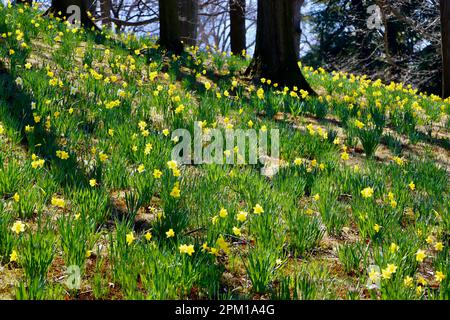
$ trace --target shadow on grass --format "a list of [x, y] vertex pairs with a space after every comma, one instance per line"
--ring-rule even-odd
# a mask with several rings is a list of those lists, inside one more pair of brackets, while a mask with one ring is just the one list
[[[35, 124], [31, 104], [33, 100], [31, 96], [24, 91], [16, 82], [17, 78], [10, 73], [5, 67], [0, 64], [0, 107], [8, 109], [1, 112], [5, 116], [1, 120], [4, 124], [19, 131], [20, 144], [30, 153], [33, 153], [45, 160], [46, 167], [52, 174], [52, 178], [58, 185], [66, 190], [69, 194], [74, 193], [88, 195], [81, 201], [86, 202], [91, 201], [91, 193], [93, 189], [89, 184], [89, 179], [83, 170], [79, 167], [75, 156], [71, 156], [66, 160], [62, 160], [56, 157], [56, 151], [61, 149], [58, 143], [58, 138], [52, 130], [47, 130], [43, 127], [42, 120], [39, 124]], [[116, 206], [108, 195], [107, 210], [109, 213], [105, 220], [98, 221], [99, 225], [106, 227], [113, 225], [111, 218], [122, 218], [127, 214]], [[29, 124], [34, 124], [35, 127], [33, 133], [27, 133], [25, 128]], [[94, 211], [98, 208], [91, 208], [87, 211]]]
[[442, 148], [446, 150], [450, 150], [450, 141], [449, 139], [434, 137], [428, 134], [421, 131], [416, 131], [415, 136], [418, 140], [426, 143], [441, 147]]
[[[51, 168], [57, 183], [65, 188], [67, 187], [88, 188], [88, 179], [79, 168], [75, 158], [71, 157], [64, 161], [56, 157], [56, 151], [60, 149], [58, 144], [56, 135], [50, 130], [46, 130], [43, 126], [43, 118], [39, 123], [35, 123], [31, 104], [33, 100], [31, 96], [22, 90], [20, 86], [16, 83], [16, 78], [2, 65], [0, 65], [0, 97], [7, 109], [4, 113], [7, 119], [1, 119], [8, 125], [19, 130], [22, 145], [30, 152], [34, 153], [39, 157], [46, 160], [47, 168]], [[26, 126], [34, 123], [34, 129], [32, 133], [26, 133]]]

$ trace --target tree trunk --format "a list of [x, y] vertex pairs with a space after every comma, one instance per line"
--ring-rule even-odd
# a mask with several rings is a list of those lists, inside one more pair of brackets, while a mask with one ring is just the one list
[[441, 21], [442, 39], [442, 46], [443, 68], [443, 86], [442, 93], [444, 99], [450, 97], [450, 0], [440, 0]]
[[263, 78], [269, 79], [274, 83], [278, 83], [279, 85], [291, 87], [296, 86], [300, 89], [306, 90], [311, 94], [316, 94], [314, 92], [302, 74], [298, 64], [293, 34], [293, 0], [258, 0], [257, 28], [255, 54], [246, 74], [252, 76], [256, 80]]
[[190, 46], [194, 46], [197, 44], [198, 26], [198, 15], [199, 11], [198, 0], [178, 0], [179, 10], [179, 19], [180, 37], [184, 44]]
[[110, 29], [111, 27], [110, 12], [111, 14], [111, 0], [101, 0], [100, 4], [101, 16], [102, 26], [105, 28]]
[[397, 39], [397, 24], [387, 19], [385, 27], [386, 28], [385, 33], [388, 54], [392, 57], [395, 57], [398, 53], [399, 51]]
[[160, 35], [159, 44], [164, 48], [174, 53], [178, 54], [183, 51], [183, 46], [181, 42], [179, 27], [178, 11], [177, 0], [159, 0], [159, 9], [160, 31]]
[[33, 2], [32, 0], [16, 0], [15, 3], [18, 4], [27, 4], [31, 6]]
[[398, 29], [397, 25], [390, 16], [389, 11], [389, 6], [386, 0], [377, 0], [376, 3], [380, 7], [381, 13], [381, 17], [384, 27], [384, 50], [386, 55], [386, 59], [390, 66], [392, 73], [396, 74], [400, 73], [397, 65], [396, 64], [395, 58], [399, 51], [399, 47], [397, 39]]
[[246, 50], [246, 23], [245, 19], [246, 11], [246, 0], [229, 0], [230, 14], [230, 32], [231, 52], [235, 55], [241, 55], [244, 50]]
[[367, 9], [361, 0], [351, 0], [350, 6], [354, 16], [357, 33], [355, 41], [358, 45], [359, 49], [358, 60], [364, 61], [370, 56], [371, 50], [369, 45], [370, 39], [370, 34], [367, 29]]
[[52, 0], [51, 5], [47, 13], [52, 13], [56, 16], [62, 18], [64, 17], [68, 18], [73, 13], [67, 9], [71, 6], [78, 6], [80, 9], [81, 16], [80, 18], [81, 22], [85, 27], [89, 29], [94, 28], [99, 31], [99, 29], [91, 19], [88, 15], [87, 10], [88, 12], [88, 4], [87, 0]]
[[304, 2], [304, 0], [297, 0], [293, 1], [293, 20], [294, 30], [293, 34], [294, 38], [295, 50], [297, 58], [301, 57], [300, 56], [300, 44], [302, 31], [301, 30], [301, 8]]

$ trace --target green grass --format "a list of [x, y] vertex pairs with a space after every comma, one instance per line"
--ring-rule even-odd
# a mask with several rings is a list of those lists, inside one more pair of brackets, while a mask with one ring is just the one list
[[[267, 297], [280, 299], [448, 299], [450, 290], [450, 263], [448, 255], [450, 237], [448, 167], [448, 132], [450, 101], [422, 94], [403, 84], [387, 85], [360, 77], [302, 67], [302, 71], [320, 96], [310, 98], [294, 88], [281, 88], [272, 83], [250, 84], [238, 76], [250, 61], [209, 49], [190, 48], [182, 57], [164, 56], [153, 39], [105, 34], [101, 37], [76, 29], [71, 29], [61, 22], [41, 17], [35, 9], [0, 8], [0, 101], [0, 262], [8, 268], [21, 271], [17, 287], [8, 294], [19, 299], [76, 299], [87, 293], [89, 299], [234, 299]], [[182, 127], [192, 132], [196, 121], [203, 121], [204, 128], [225, 130], [231, 123], [235, 129], [279, 129], [282, 166], [274, 178], [260, 175], [261, 165], [185, 165], [170, 169], [167, 164], [174, 144], [169, 133]], [[81, 268], [81, 288], [67, 290], [65, 270], [74, 264]], [[24, 232], [14, 232], [11, 227], [19, 221], [25, 224]], [[366, 287], [370, 277], [379, 279], [379, 285]], [[364, 198], [360, 191], [371, 187], [374, 194]], [[372, 264], [380, 267], [380, 274], [370, 274]], [[420, 248], [426, 255], [422, 262], [417, 252]], [[180, 189], [180, 197], [173, 197], [173, 190]], [[254, 213], [258, 204], [265, 212]], [[356, 119], [365, 125], [355, 128]]]

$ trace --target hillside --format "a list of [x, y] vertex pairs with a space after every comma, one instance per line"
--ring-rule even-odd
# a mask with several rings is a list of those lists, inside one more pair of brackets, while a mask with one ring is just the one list
[[[450, 168], [450, 101], [418, 92], [406, 84], [388, 84], [338, 72], [330, 74], [301, 65], [303, 73], [318, 95], [313, 96], [295, 88], [282, 88], [266, 79], [255, 85], [242, 75], [249, 62], [248, 57], [238, 57], [209, 48], [191, 48], [182, 56], [165, 55], [153, 37], [91, 33], [42, 16], [37, 10], [0, 6], [0, 222], [0, 299], [427, 299], [450, 299], [450, 228], [448, 175]], [[258, 133], [279, 130], [280, 161], [268, 155], [265, 164], [182, 164], [172, 161], [171, 151], [180, 140], [171, 133], [184, 127], [193, 135], [198, 120], [205, 135], [214, 129], [256, 129]], [[238, 148], [229, 149], [218, 155], [223, 160]]]

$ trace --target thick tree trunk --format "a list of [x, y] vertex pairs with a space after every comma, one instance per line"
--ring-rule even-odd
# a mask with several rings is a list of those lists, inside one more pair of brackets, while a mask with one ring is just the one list
[[159, 44], [164, 48], [174, 53], [178, 54], [183, 51], [183, 46], [181, 42], [179, 27], [178, 8], [177, 4], [177, 0], [159, 0], [159, 9], [160, 31], [160, 35]]
[[179, 19], [180, 37], [184, 44], [190, 46], [194, 46], [197, 44], [198, 28], [198, 17], [199, 9], [198, 0], [178, 0], [179, 8]]
[[443, 98], [447, 98], [450, 97], [450, 0], [440, 0], [441, 19], [442, 37], [442, 45], [443, 67], [443, 88], [442, 90]]
[[389, 5], [386, 0], [377, 0], [376, 3], [380, 7], [381, 13], [381, 18], [383, 23], [384, 29], [384, 52], [386, 56], [386, 60], [389, 65], [389, 69], [385, 71], [391, 73], [394, 78], [401, 72], [397, 64], [396, 57], [399, 52], [399, 44], [397, 40], [397, 36], [399, 31], [398, 26], [390, 14]]
[[312, 94], [316, 94], [314, 92], [302, 74], [298, 64], [293, 34], [293, 0], [258, 0], [258, 7], [257, 28], [255, 54], [246, 74], [253, 76], [255, 80], [263, 78], [269, 79], [274, 83], [290, 87], [296, 86], [300, 89], [305, 90]]
[[395, 57], [398, 54], [399, 50], [397, 39], [397, 24], [387, 19], [385, 28], [386, 28], [385, 34], [387, 46], [387, 52], [391, 57]]
[[294, 32], [293, 32], [295, 48], [296, 55], [299, 59], [300, 53], [300, 43], [302, 31], [301, 30], [301, 8], [304, 2], [304, 0], [296, 0], [294, 1], [293, 2], [293, 18]]
[[94, 28], [99, 31], [99, 29], [91, 19], [88, 15], [88, 0], [52, 0], [51, 5], [47, 13], [52, 13], [56, 16], [62, 18], [66, 17], [67, 19], [73, 13], [67, 9], [71, 6], [78, 6], [80, 9], [81, 15], [80, 19], [83, 26], [89, 29]]
[[102, 26], [105, 28], [110, 29], [111, 27], [111, 19], [110, 21], [111, 14], [110, 16], [112, 6], [111, 5], [111, 0], [101, 0], [100, 5], [101, 14], [101, 18]]
[[359, 50], [358, 59], [364, 61], [370, 56], [371, 51], [368, 42], [370, 42], [370, 34], [367, 30], [367, 9], [361, 0], [351, 0], [350, 4], [353, 14], [355, 18], [355, 23], [357, 30], [356, 42], [359, 46]]
[[230, 20], [230, 34], [231, 50], [234, 55], [241, 55], [246, 48], [246, 23], [245, 19], [246, 9], [246, 0], [229, 0]]
[[18, 4], [29, 4], [31, 6], [33, 2], [32, 0], [16, 0], [15, 3]]

